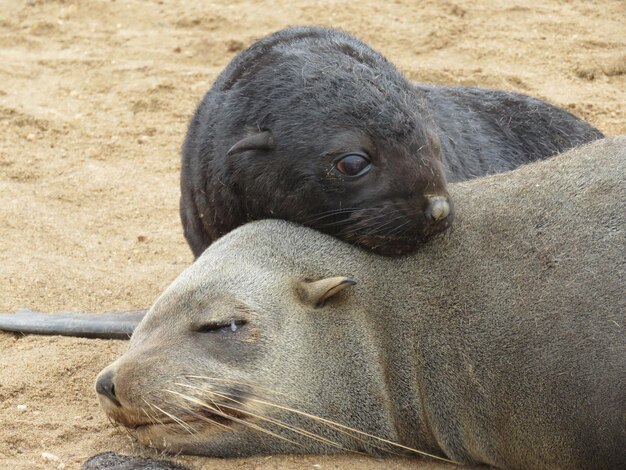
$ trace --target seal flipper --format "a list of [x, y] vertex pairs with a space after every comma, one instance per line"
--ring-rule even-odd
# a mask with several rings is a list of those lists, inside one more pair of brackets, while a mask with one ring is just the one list
[[26, 309], [20, 309], [14, 314], [0, 314], [0, 330], [32, 334], [72, 336], [91, 338], [116, 339], [129, 339], [136, 327], [147, 313], [147, 309], [121, 312], [88, 313], [68, 313], [48, 314], [36, 312]]

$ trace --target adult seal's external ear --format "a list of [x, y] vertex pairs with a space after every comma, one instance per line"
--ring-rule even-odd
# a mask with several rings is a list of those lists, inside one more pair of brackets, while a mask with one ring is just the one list
[[315, 308], [320, 308], [324, 306], [326, 301], [348, 287], [356, 285], [356, 280], [349, 277], [332, 277], [310, 282], [311, 281], [301, 281], [299, 287], [299, 293], [303, 302], [309, 304]]
[[275, 146], [273, 137], [270, 131], [264, 131], [249, 136], [242, 139], [236, 143], [228, 150], [227, 155], [230, 156], [249, 150], [272, 150]]

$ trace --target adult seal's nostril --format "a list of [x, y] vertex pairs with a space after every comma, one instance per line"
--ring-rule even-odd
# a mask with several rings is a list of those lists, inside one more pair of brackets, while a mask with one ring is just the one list
[[96, 382], [96, 391], [98, 394], [106, 397], [117, 406], [121, 406], [121, 405], [115, 394], [115, 388], [114, 381], [115, 375], [113, 370], [109, 370], [99, 375]]
[[426, 211], [427, 215], [435, 222], [438, 222], [448, 217], [450, 213], [450, 205], [446, 197], [440, 196], [436, 196], [432, 197], [429, 197], [429, 204]]

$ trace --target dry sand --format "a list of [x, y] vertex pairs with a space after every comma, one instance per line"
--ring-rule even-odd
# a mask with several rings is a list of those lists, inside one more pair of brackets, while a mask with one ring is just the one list
[[[290, 24], [321, 24], [342, 27], [380, 50], [414, 81], [494, 87], [535, 95], [572, 111], [611, 135], [625, 133], [626, 61], [625, 5], [623, 1], [412, 1], [219, 1], [30, 1], [2, 0], [0, 14], [0, 311], [10, 312], [26, 307], [41, 311], [101, 311], [145, 307], [193, 260], [182, 236], [178, 213], [179, 150], [190, 113], [219, 71], [235, 53], [258, 37]], [[90, 455], [108, 449], [130, 453], [141, 450], [105, 420], [93, 392], [94, 375], [125, 349], [125, 342], [0, 334], [0, 469], [73, 468]], [[253, 458], [226, 462], [185, 458], [193, 467], [204, 468], [415, 468], [414, 460], [375, 461], [357, 457], [284, 457]], [[60, 461], [45, 461], [41, 452], [52, 452]], [[417, 468], [435, 467], [425, 462]]]

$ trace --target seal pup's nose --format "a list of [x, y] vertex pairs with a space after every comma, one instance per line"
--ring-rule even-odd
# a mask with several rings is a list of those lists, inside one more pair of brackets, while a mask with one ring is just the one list
[[434, 222], [438, 222], [446, 218], [450, 213], [450, 205], [446, 197], [442, 196], [429, 196], [428, 199], [428, 206], [426, 210], [426, 215]]
[[100, 374], [97, 378], [96, 383], [96, 392], [101, 395], [107, 398], [117, 406], [121, 406], [121, 405], [115, 394], [115, 384], [114, 386], [115, 371], [110, 369]]

